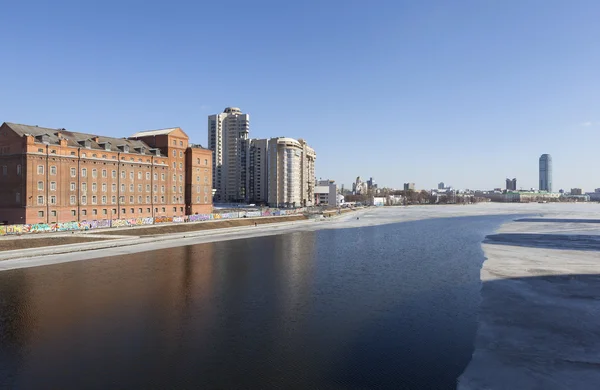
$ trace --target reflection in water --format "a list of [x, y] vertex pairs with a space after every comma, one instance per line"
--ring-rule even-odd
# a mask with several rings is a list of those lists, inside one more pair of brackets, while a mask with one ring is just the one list
[[345, 230], [327, 230], [196, 245], [95, 260], [8, 271], [0, 274], [0, 387], [15, 388], [310, 388], [452, 388], [470, 358], [476, 323], [476, 310], [479, 299], [479, 268], [483, 259], [479, 242], [502, 219], [489, 217], [459, 219], [437, 221], [427, 221]]

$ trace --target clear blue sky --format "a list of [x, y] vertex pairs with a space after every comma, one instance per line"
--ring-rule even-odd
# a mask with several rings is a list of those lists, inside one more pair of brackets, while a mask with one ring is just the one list
[[432, 188], [440, 181], [462, 188], [503, 187], [505, 177], [517, 177], [519, 187], [537, 187], [537, 166], [540, 153], [553, 155], [555, 189], [581, 186], [587, 191], [600, 186], [595, 167], [600, 143], [600, 2], [552, 0], [394, 1], [159, 1], [18, 1], [3, 3], [0, 78], [0, 120], [124, 137], [140, 130], [180, 126], [197, 142], [207, 145], [207, 115], [222, 111], [227, 106], [237, 106], [251, 115], [251, 138], [286, 136], [306, 139], [317, 150], [317, 176], [349, 185], [356, 176], [373, 176], [378, 184], [399, 188], [403, 182], [415, 182], [418, 188]]

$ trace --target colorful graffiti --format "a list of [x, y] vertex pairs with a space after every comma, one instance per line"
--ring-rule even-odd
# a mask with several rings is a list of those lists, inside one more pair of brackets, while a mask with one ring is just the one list
[[261, 211], [248, 211], [232, 212], [209, 214], [196, 214], [183, 217], [168, 217], [164, 216], [153, 218], [139, 218], [108, 220], [96, 220], [76, 222], [68, 222], [52, 224], [35, 224], [13, 225], [0, 226], [0, 235], [13, 235], [33, 233], [60, 232], [82, 230], [89, 230], [113, 227], [126, 227], [147, 225], [155, 223], [173, 223], [194, 222], [214, 220], [259, 217], [291, 215], [301, 213], [306, 209], [283, 210], [275, 209], [265, 209]]

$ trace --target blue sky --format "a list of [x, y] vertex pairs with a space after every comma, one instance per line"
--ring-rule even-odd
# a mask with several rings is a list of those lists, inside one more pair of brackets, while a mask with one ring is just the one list
[[598, 1], [532, 1], [502, 0], [445, 1], [213, 1], [18, 1], [3, 4], [0, 77], [0, 120], [124, 137], [140, 130], [179, 126], [196, 142], [207, 144], [207, 115], [222, 111], [227, 106], [237, 106], [251, 115], [251, 138], [286, 136], [305, 139], [317, 150], [317, 176], [349, 185], [356, 176], [373, 177], [378, 184], [398, 188], [405, 182], [415, 182], [418, 188], [432, 188], [440, 181], [462, 188], [503, 187], [505, 177], [517, 177], [519, 187], [537, 187], [537, 166], [540, 153], [553, 155], [555, 188], [581, 187], [590, 191], [600, 186], [594, 166], [600, 141], [600, 30]]

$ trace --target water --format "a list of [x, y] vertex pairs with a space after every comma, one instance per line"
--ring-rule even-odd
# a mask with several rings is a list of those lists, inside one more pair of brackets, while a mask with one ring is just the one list
[[332, 388], [455, 389], [457, 379], [470, 360], [477, 324], [477, 310], [480, 299], [479, 271], [484, 258], [479, 243], [507, 216], [440, 219], [352, 229], [328, 230], [196, 245], [137, 254], [10, 271], [0, 273], [0, 388], [116, 388], [137, 389], [160, 388]]

